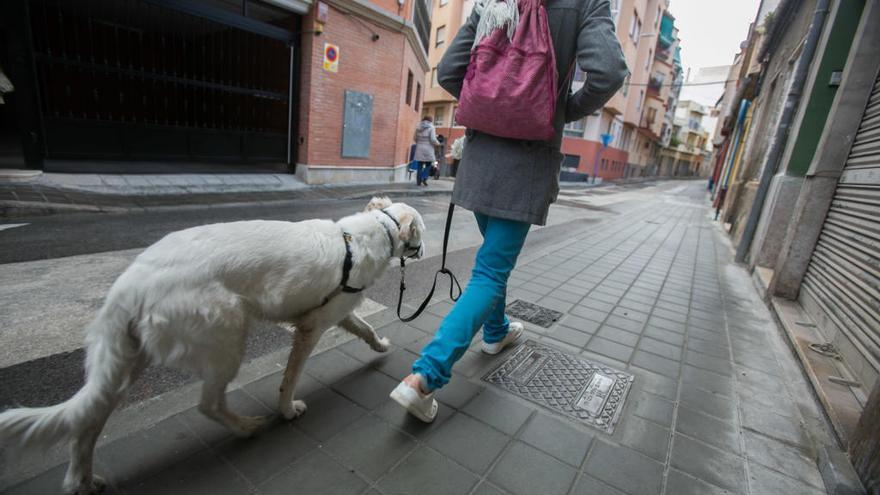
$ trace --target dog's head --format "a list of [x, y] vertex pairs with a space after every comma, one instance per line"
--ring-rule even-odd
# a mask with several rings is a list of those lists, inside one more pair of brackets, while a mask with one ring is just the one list
[[419, 258], [424, 257], [425, 249], [422, 239], [425, 228], [424, 222], [417, 210], [404, 203], [393, 203], [388, 197], [373, 197], [366, 207], [364, 211], [380, 210], [385, 212], [396, 222], [399, 233], [398, 237], [401, 242], [396, 246], [394, 252], [396, 256]]

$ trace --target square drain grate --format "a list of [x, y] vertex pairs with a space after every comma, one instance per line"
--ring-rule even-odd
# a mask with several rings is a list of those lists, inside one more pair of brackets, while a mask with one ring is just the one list
[[506, 306], [506, 313], [510, 316], [548, 329], [553, 323], [563, 316], [563, 313], [518, 299]]
[[634, 375], [568, 354], [553, 348], [529, 340], [520, 345], [503, 363], [482, 378], [486, 382], [498, 385], [507, 390], [528, 400], [573, 418], [609, 434], [613, 432], [634, 379]]

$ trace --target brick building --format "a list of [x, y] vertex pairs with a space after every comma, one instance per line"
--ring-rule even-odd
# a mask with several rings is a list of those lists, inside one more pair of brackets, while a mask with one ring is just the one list
[[431, 28], [428, 0], [92, 0], [80, 2], [55, 2], [48, 0], [12, 0], [0, 25], [0, 65], [16, 87], [4, 106], [0, 131], [0, 162], [32, 168], [80, 172], [111, 171], [124, 173], [235, 170], [286, 170], [311, 183], [389, 180], [404, 176], [411, 136], [419, 116], [427, 64], [427, 38]]

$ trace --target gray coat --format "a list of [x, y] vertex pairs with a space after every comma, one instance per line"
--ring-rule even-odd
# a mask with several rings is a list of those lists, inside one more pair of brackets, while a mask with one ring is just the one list
[[441, 145], [436, 136], [436, 130], [432, 123], [422, 120], [414, 132], [414, 141], [416, 144], [416, 148], [414, 156], [414, 160], [422, 162], [434, 162], [436, 158], [434, 145]]
[[[621, 86], [629, 72], [616, 35], [608, 0], [546, 0], [548, 18], [555, 54], [560, 83], [570, 85], [567, 75], [574, 59], [587, 76], [585, 86], [572, 95], [569, 88], [558, 101], [555, 119], [556, 137], [550, 142], [512, 140], [469, 130], [453, 193], [453, 203], [473, 211], [495, 217], [541, 225], [545, 224], [550, 204], [556, 200], [559, 187], [559, 174], [563, 157], [560, 151], [564, 124], [584, 117], [601, 108]], [[438, 68], [438, 83], [454, 96], [459, 97], [470, 58], [470, 53], [479, 16], [475, 11], [461, 29], [447, 50]]]

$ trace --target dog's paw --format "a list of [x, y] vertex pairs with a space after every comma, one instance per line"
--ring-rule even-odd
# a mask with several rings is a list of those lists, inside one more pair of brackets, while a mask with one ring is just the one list
[[386, 337], [382, 337], [376, 341], [375, 345], [370, 346], [374, 351], [383, 353], [388, 351], [390, 347], [390, 340]]
[[246, 438], [251, 436], [264, 426], [271, 420], [271, 416], [243, 416], [238, 419], [234, 434], [239, 437]]
[[304, 414], [307, 409], [305, 402], [301, 400], [293, 400], [288, 404], [283, 407], [282, 412], [284, 418], [288, 420], [292, 420], [297, 418]]
[[105, 491], [107, 484], [105, 480], [101, 477], [94, 474], [89, 480], [83, 480], [79, 483], [67, 483], [66, 479], [63, 487], [64, 493], [74, 495], [89, 495], [101, 493]]

